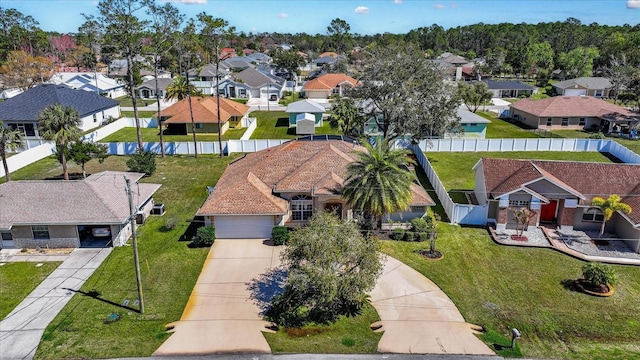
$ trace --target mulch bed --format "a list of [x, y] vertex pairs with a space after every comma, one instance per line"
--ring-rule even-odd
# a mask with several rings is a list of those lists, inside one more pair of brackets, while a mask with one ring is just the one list
[[609, 285], [602, 285], [595, 287], [593, 286], [584, 279], [576, 279], [575, 282], [576, 286], [584, 293], [596, 296], [607, 297], [613, 295], [614, 291], [613, 287]]
[[435, 260], [443, 259], [444, 255], [441, 251], [437, 250], [433, 251], [433, 252], [429, 250], [422, 250], [418, 252], [424, 257], [428, 259]]

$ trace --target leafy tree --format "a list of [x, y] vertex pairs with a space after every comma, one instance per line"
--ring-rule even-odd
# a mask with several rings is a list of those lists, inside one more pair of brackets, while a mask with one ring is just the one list
[[526, 61], [529, 68], [529, 72], [542, 72], [548, 74], [553, 70], [554, 64], [554, 52], [552, 48], [550, 43], [545, 41], [540, 43], [535, 43], [527, 48], [527, 59]]
[[388, 141], [378, 140], [374, 146], [366, 142], [364, 144], [366, 151], [358, 152], [358, 160], [349, 164], [347, 170], [347, 177], [343, 191], [343, 197], [354, 210], [361, 211], [366, 219], [370, 221], [373, 228], [377, 227], [383, 215], [405, 210], [409, 207], [412, 197], [410, 186], [413, 180], [413, 176], [404, 166], [411, 161], [406, 150], [400, 149], [391, 150]]
[[338, 54], [338, 58], [336, 62], [339, 63], [340, 56], [343, 55], [350, 46], [352, 39], [350, 32], [350, 25], [346, 21], [339, 18], [334, 18], [331, 22], [327, 29], [327, 34], [329, 38], [331, 44], [335, 50]]
[[6, 61], [0, 68], [0, 74], [4, 74], [5, 85], [8, 87], [16, 87], [23, 90], [27, 90], [39, 84], [49, 80], [52, 75], [53, 62], [47, 58], [38, 56], [34, 57], [21, 50], [10, 52]]
[[136, 15], [144, 6], [143, 0], [100, 0], [98, 7], [100, 14], [98, 21], [103, 24], [105, 30], [104, 45], [112, 51], [120, 53], [126, 59], [127, 65], [127, 86], [132, 102], [136, 127], [138, 148], [143, 149], [143, 144], [136, 98], [135, 94], [136, 80], [134, 74], [135, 68], [134, 57], [141, 53], [146, 27], [149, 21], [141, 21]]
[[605, 264], [594, 262], [589, 262], [582, 267], [583, 277], [591, 286], [596, 287], [614, 285], [617, 283], [617, 276], [614, 269], [610, 266]]
[[331, 113], [329, 120], [331, 127], [335, 129], [340, 129], [345, 136], [358, 137], [362, 133], [365, 120], [365, 117], [360, 113], [360, 109], [356, 105], [354, 100], [350, 98], [340, 98], [333, 102], [331, 109]]
[[342, 221], [332, 214], [321, 212], [314, 215], [309, 221], [308, 225], [292, 232], [286, 247], [281, 256], [282, 263], [288, 270], [284, 291], [273, 300], [271, 308], [266, 312], [266, 317], [279, 325], [289, 327], [298, 327], [311, 322], [324, 323], [335, 321], [340, 315], [356, 315], [367, 300], [366, 292], [372, 290], [383, 266], [379, 250], [380, 246], [378, 241], [363, 237], [354, 221]]
[[581, 46], [566, 53], [561, 53], [559, 57], [559, 64], [565, 72], [567, 79], [589, 76], [593, 76], [593, 67], [594, 61], [599, 55], [598, 49], [593, 47], [585, 48]]
[[610, 220], [614, 213], [618, 211], [624, 213], [628, 214], [632, 211], [631, 207], [627, 204], [621, 202], [621, 198], [619, 195], [611, 194], [606, 200], [600, 197], [593, 197], [591, 204], [592, 206], [597, 207], [601, 210], [603, 214], [603, 218], [600, 231], [600, 235], [604, 235], [606, 221]]
[[23, 50], [28, 50], [33, 57], [34, 42], [38, 33], [42, 34], [42, 30], [37, 27], [38, 23], [32, 16], [26, 16], [15, 9], [5, 9], [0, 6], [0, 64], [6, 59], [10, 51]]
[[[299, 53], [296, 49], [285, 50], [280, 48], [276, 48], [272, 55], [272, 63], [278, 67], [287, 71], [292, 76], [291, 81], [295, 78], [298, 68], [302, 66], [306, 63], [303, 57]], [[293, 99], [293, 93], [292, 96]]]
[[76, 141], [66, 148], [66, 152], [68, 159], [81, 166], [83, 178], [86, 178], [86, 174], [85, 167], [86, 163], [93, 159], [97, 159], [101, 164], [109, 156], [107, 145], [84, 141]]
[[5, 173], [5, 177], [7, 182], [11, 180], [7, 162], [7, 150], [11, 151], [15, 151], [22, 146], [23, 142], [23, 134], [20, 130], [9, 127], [5, 127], [3, 123], [0, 120], [0, 157], [1, 157]]
[[131, 156], [126, 162], [127, 168], [128, 166], [131, 171], [143, 173], [147, 175], [151, 175], [155, 172], [156, 168], [156, 164], [155, 153], [141, 149], [137, 149], [136, 153]]
[[63, 169], [63, 175], [65, 180], [69, 180], [66, 157], [64, 149], [71, 143], [79, 140], [82, 133], [79, 127], [82, 122], [76, 109], [58, 104], [45, 108], [38, 116], [38, 130], [43, 139], [54, 141], [58, 151]]
[[467, 84], [466, 82], [460, 81], [458, 84], [458, 92], [463, 102], [469, 111], [476, 112], [480, 106], [491, 100], [493, 93], [489, 91], [487, 83], [481, 81], [477, 81], [471, 84]]

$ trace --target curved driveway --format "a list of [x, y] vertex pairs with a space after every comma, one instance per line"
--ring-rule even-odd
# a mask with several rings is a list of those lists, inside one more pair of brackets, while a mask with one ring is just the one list
[[456, 306], [438, 286], [418, 272], [398, 260], [387, 256], [383, 272], [370, 294], [372, 302], [381, 319], [380, 324], [384, 333], [378, 345], [378, 352], [393, 353], [496, 355], [493, 351], [474, 335], [471, 324], [466, 323]]

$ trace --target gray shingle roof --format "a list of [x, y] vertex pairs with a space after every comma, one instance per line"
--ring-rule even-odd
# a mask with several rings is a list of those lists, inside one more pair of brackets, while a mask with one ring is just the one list
[[553, 86], [561, 89], [565, 89], [573, 87], [577, 85], [584, 87], [588, 89], [606, 89], [612, 87], [612, 85], [609, 79], [601, 77], [582, 77], [580, 78], [570, 79], [552, 84]]
[[[158, 78], [158, 86], [160, 90], [165, 90], [174, 80], [175, 79], [167, 78]], [[137, 89], [144, 88], [155, 89], [156, 84], [155, 83], [155, 79], [151, 79], [144, 82], [139, 86], [138, 85]]]
[[487, 83], [489, 89], [496, 90], [534, 90], [536, 87], [517, 81], [506, 81], [486, 80], [482, 80]]
[[26, 120], [35, 121], [42, 110], [52, 105], [59, 104], [71, 107], [77, 110], [81, 118], [104, 110], [119, 106], [118, 101], [104, 97], [92, 92], [72, 89], [65, 85], [46, 84], [42, 84], [12, 98], [0, 103], [0, 116], [3, 120], [14, 121]]
[[278, 81], [276, 76], [269, 76], [253, 68], [248, 68], [235, 75], [236, 78], [240, 80], [249, 87], [256, 88], [262, 87], [268, 83], [275, 84], [282, 84], [278, 82]]
[[288, 105], [285, 112], [288, 113], [325, 113], [325, 107], [314, 101], [305, 99], [291, 103]]

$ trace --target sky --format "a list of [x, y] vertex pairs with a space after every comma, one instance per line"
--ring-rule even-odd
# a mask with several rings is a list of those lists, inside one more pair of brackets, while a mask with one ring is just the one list
[[[155, 0], [159, 3], [170, 1], [188, 18], [202, 12], [225, 19], [238, 31], [259, 33], [266, 32], [325, 34], [332, 19], [339, 18], [344, 20], [350, 25], [352, 33], [366, 34], [385, 33], [406, 33], [413, 29], [437, 24], [447, 28], [483, 22], [489, 24], [505, 22], [514, 23], [531, 23], [563, 21], [570, 17], [576, 18], [585, 24], [596, 22], [602, 25], [640, 24], [640, 0], [457, 0], [453, 1], [433, 0], [318, 0]], [[98, 15], [96, 0], [0, 0], [0, 7], [16, 9], [25, 15], [31, 15], [44, 31], [55, 31], [63, 33], [75, 32], [84, 20], [81, 13]], [[138, 16], [145, 17], [142, 11]]]

